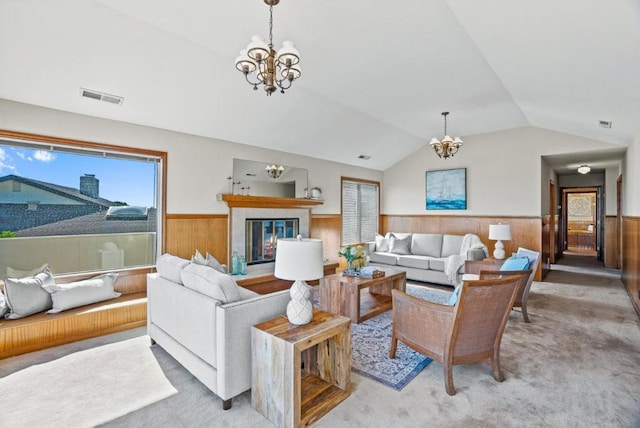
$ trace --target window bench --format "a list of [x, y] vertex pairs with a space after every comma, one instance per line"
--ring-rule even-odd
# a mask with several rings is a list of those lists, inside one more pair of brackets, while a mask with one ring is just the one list
[[[115, 289], [122, 294], [120, 297], [71, 309], [55, 314], [40, 313], [16, 320], [6, 320], [0, 317], [0, 359], [77, 341], [125, 330], [145, 326], [147, 315], [146, 274], [155, 270], [151, 268], [121, 271]], [[56, 277], [56, 283], [64, 283], [88, 278], [96, 274]]]

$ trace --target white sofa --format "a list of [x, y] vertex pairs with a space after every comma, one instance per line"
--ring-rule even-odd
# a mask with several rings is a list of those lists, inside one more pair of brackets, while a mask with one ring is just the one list
[[[373, 266], [388, 267], [406, 272], [407, 279], [440, 284], [454, 286], [456, 281], [452, 282], [445, 271], [445, 266], [448, 258], [450, 263], [458, 267], [457, 272], [460, 276], [464, 271], [464, 260], [481, 260], [488, 256], [487, 249], [475, 235], [468, 236], [465, 242], [465, 236], [444, 234], [408, 233], [399, 233], [388, 233], [383, 237], [378, 235], [375, 241], [366, 242], [365, 252], [369, 259], [369, 264]], [[462, 252], [463, 244], [467, 248]]]
[[[152, 344], [157, 343], [207, 387], [223, 400], [223, 409], [230, 409], [233, 397], [251, 388], [251, 326], [284, 314], [290, 298], [288, 290], [262, 295], [238, 286], [229, 275], [218, 272], [212, 273], [213, 269], [206, 266], [197, 266], [189, 261], [165, 254], [158, 259], [157, 265], [158, 273], [147, 274], [147, 325]], [[215, 281], [224, 281], [222, 288], [216, 288]], [[170, 258], [173, 265], [166, 262]]]

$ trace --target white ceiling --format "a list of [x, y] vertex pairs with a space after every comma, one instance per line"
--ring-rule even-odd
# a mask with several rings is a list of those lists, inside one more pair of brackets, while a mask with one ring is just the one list
[[[441, 111], [449, 110], [448, 129], [453, 136], [464, 136], [530, 125], [627, 146], [640, 131], [640, 0], [540, 0], [534, 1], [492, 0], [400, 0], [383, 2], [367, 0], [284, 0], [274, 8], [274, 43], [277, 49], [284, 40], [292, 40], [301, 53], [302, 76], [288, 93], [267, 97], [261, 89], [254, 92], [234, 66], [234, 59], [254, 35], [268, 36], [268, 7], [260, 0], [56, 0], [0, 0], [0, 98], [84, 114], [227, 140], [383, 170], [444, 133]], [[81, 87], [125, 97], [120, 107], [79, 97]], [[612, 129], [599, 128], [598, 120], [612, 120]], [[356, 159], [359, 154], [372, 155], [370, 161]]]

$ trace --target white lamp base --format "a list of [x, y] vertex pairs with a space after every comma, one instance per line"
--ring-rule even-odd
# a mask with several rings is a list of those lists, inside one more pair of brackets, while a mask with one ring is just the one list
[[494, 250], [493, 255], [495, 259], [504, 259], [505, 255], [504, 246], [501, 240], [498, 240], [495, 245], [495, 249]]
[[308, 323], [311, 321], [313, 314], [313, 308], [310, 299], [310, 291], [305, 281], [295, 281], [290, 290], [290, 295], [292, 299], [288, 304], [286, 312], [289, 322], [296, 325], [303, 325]]

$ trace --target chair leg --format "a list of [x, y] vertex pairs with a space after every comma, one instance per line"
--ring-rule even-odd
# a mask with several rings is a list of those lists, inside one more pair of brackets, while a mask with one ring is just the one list
[[527, 303], [525, 299], [522, 303], [521, 309], [522, 313], [525, 323], [529, 323], [531, 322], [528, 316], [527, 307]]
[[397, 342], [397, 338], [395, 334], [396, 333], [392, 333], [391, 342], [390, 354], [389, 355], [392, 359], [396, 357]]
[[453, 369], [452, 365], [445, 362], [443, 366], [444, 370], [445, 383], [446, 389], [447, 394], [451, 396], [456, 394], [456, 392], [453, 380]]
[[227, 399], [229, 400], [223, 400], [222, 405], [223, 410], [227, 410], [231, 409], [232, 405], [232, 399]]
[[150, 338], [150, 342], [151, 346], [156, 345], [156, 341], [152, 338]]
[[492, 374], [495, 380], [501, 383], [504, 379], [501, 373], [500, 367], [499, 352], [495, 351], [493, 355], [491, 361], [492, 370]]

